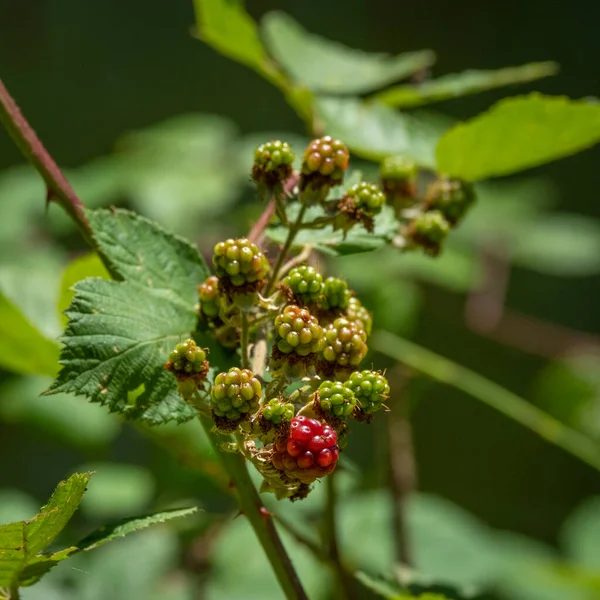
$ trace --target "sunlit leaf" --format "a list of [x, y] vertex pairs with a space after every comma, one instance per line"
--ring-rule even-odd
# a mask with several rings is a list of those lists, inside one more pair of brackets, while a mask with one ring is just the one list
[[258, 34], [256, 24], [252, 18], [245, 10], [241, 0], [194, 0], [197, 26], [201, 39], [222, 54], [252, 68], [267, 78], [279, 80], [281, 77], [270, 63]]
[[[96, 278], [84, 280], [75, 286], [76, 296], [67, 313], [69, 324], [63, 339], [64, 347], [61, 353], [62, 370], [47, 394], [68, 392], [83, 395], [129, 417], [146, 421], [150, 424], [161, 424], [170, 420], [185, 421], [194, 415], [193, 409], [182, 400], [177, 392], [175, 378], [163, 368], [169, 353], [176, 344], [195, 330], [197, 322], [197, 286], [208, 274], [204, 261], [193, 246], [186, 241], [166, 232], [154, 223], [125, 211], [89, 211], [89, 218], [96, 239], [102, 251], [125, 281], [108, 281]], [[134, 399], [128, 395], [135, 391], [137, 395]]]
[[377, 162], [390, 155], [400, 155], [412, 158], [421, 166], [434, 168], [435, 164], [435, 150], [439, 137], [449, 126], [447, 120], [436, 116], [421, 114], [408, 114], [400, 113], [382, 104], [375, 102], [366, 103], [355, 98], [322, 98], [315, 100], [315, 108], [326, 133], [343, 140], [354, 154]]
[[106, 543], [129, 534], [135, 532], [145, 529], [153, 525], [161, 523], [177, 518], [188, 516], [198, 512], [198, 507], [191, 507], [189, 508], [168, 510], [149, 515], [139, 517], [123, 519], [113, 523], [104, 525], [94, 532], [87, 536], [76, 545], [79, 550], [91, 550], [99, 547]]
[[464, 123], [456, 125], [441, 138], [436, 152], [439, 171], [469, 180], [477, 180], [495, 176], [506, 175], [549, 162], [581, 151], [600, 141], [600, 104], [561, 97], [545, 96], [538, 93], [511, 98], [499, 102], [486, 112]]
[[529, 82], [556, 74], [559, 66], [553, 62], [538, 62], [515, 67], [508, 67], [496, 70], [469, 70], [459, 73], [446, 75], [416, 84], [408, 84], [395, 86], [376, 95], [376, 99], [386, 105], [398, 108], [413, 107], [472, 94], [510, 85]]
[[261, 22], [262, 32], [272, 55], [291, 76], [293, 80], [308, 87], [315, 92], [326, 94], [360, 94], [381, 88], [431, 66], [435, 60], [434, 52], [427, 50], [392, 56], [386, 54], [362, 52], [307, 32], [302, 26], [289, 15], [279, 11], [268, 13]]

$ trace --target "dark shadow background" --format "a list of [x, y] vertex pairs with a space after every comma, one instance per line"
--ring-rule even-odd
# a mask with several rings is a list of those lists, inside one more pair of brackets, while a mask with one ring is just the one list
[[[190, 36], [193, 20], [191, 0], [0, 0], [0, 75], [52, 154], [62, 166], [76, 166], [110, 151], [118, 135], [177, 114], [193, 111], [222, 114], [232, 118], [244, 132], [275, 130], [303, 132], [303, 126], [278, 92], [253, 72], [222, 57]], [[535, 84], [540, 91], [574, 97], [600, 96], [600, 4], [593, 0], [524, 0], [520, 2], [352, 0], [338, 1], [294, 0], [250, 0], [247, 7], [256, 18], [270, 9], [286, 10], [309, 30], [361, 49], [394, 53], [430, 47], [438, 53], [435, 75], [475, 68], [492, 68], [550, 59], [561, 63], [561, 75]], [[414, 420], [420, 487], [451, 499], [493, 524], [553, 542], [560, 520], [585, 496], [600, 492], [600, 479], [594, 471], [470, 398], [437, 385], [424, 396]], [[463, 322], [463, 298], [430, 286], [416, 335], [418, 342], [467, 365], [522, 395], [529, 394], [531, 381], [545, 361], [470, 334]], [[600, 332], [600, 277], [561, 279], [515, 269], [511, 279], [508, 305], [525, 313], [587, 332]], [[0, 432], [0, 477], [2, 486], [17, 486], [42, 496], [81, 458], [33, 432], [14, 428]], [[600, 218], [600, 147], [538, 170], [552, 179], [560, 189], [562, 209]], [[465, 118], [485, 109], [507, 92], [491, 92], [445, 103], [439, 107], [456, 117]], [[132, 434], [113, 452], [121, 458], [144, 463], [150, 450]], [[0, 132], [0, 169], [23, 161], [9, 138]], [[362, 435], [366, 444], [379, 434], [371, 429]], [[357, 442], [353, 457], [362, 463]]]

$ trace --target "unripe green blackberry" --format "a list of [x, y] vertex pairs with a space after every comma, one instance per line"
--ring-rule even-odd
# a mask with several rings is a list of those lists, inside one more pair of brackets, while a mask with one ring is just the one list
[[353, 201], [355, 208], [362, 211], [369, 216], [373, 216], [380, 213], [386, 199], [384, 194], [377, 185], [366, 182], [361, 182], [353, 186], [347, 190], [345, 196]]
[[371, 334], [373, 321], [372, 315], [362, 304], [359, 299], [353, 296], [348, 299], [348, 305], [345, 311], [345, 316], [350, 322], [355, 322], [369, 335]]
[[282, 283], [290, 288], [296, 300], [303, 304], [308, 305], [313, 304], [317, 302], [323, 288], [323, 276], [310, 266], [304, 265], [292, 269], [282, 281]]
[[165, 369], [174, 374], [177, 379], [179, 391], [183, 398], [187, 400], [196, 392], [198, 386], [204, 382], [209, 369], [209, 363], [206, 359], [207, 355], [207, 349], [199, 348], [191, 338], [184, 342], [177, 344], [169, 355], [168, 360], [165, 364]]
[[[366, 343], [367, 335], [357, 322], [352, 322], [344, 318], [338, 318], [325, 329], [325, 346], [322, 352], [322, 357], [329, 365], [330, 369], [324, 368], [325, 372], [331, 371], [336, 374], [341, 375], [349, 368], [357, 367], [366, 354], [368, 349]], [[338, 374], [337, 367], [342, 367]]]
[[292, 165], [295, 158], [290, 146], [287, 142], [283, 142], [279, 140], [275, 140], [265, 143], [257, 147], [254, 153], [254, 161], [252, 169], [252, 178], [259, 184], [271, 187], [286, 180], [292, 174]]
[[295, 412], [294, 405], [289, 402], [283, 402], [278, 398], [274, 398], [265, 405], [262, 412], [262, 417], [276, 425], [290, 421], [294, 416]]
[[213, 275], [208, 277], [203, 284], [198, 285], [198, 289], [200, 301], [200, 309], [202, 314], [209, 318], [215, 319], [219, 315], [220, 309], [221, 296], [218, 285], [219, 285], [219, 278]]
[[256, 378], [250, 370], [235, 367], [226, 372], [220, 373], [215, 379], [215, 384], [211, 391], [211, 408], [218, 426], [220, 424], [218, 418], [237, 423], [252, 413], [256, 412], [262, 392], [260, 381]]
[[354, 411], [357, 401], [356, 397], [352, 389], [339, 382], [334, 382], [326, 380], [320, 386], [318, 390], [318, 405], [320, 410], [324, 413], [329, 413], [335, 417], [342, 418], [350, 416]]
[[349, 291], [347, 282], [339, 278], [329, 277], [324, 282], [321, 296], [319, 300], [319, 306], [325, 310], [338, 309], [346, 309], [348, 305], [351, 296], [351, 292]]
[[399, 156], [389, 156], [381, 163], [380, 170], [380, 176], [382, 187], [386, 195], [388, 202], [398, 211], [414, 203], [417, 197], [417, 182], [418, 172], [416, 163], [411, 159]]
[[171, 352], [167, 363], [167, 369], [177, 375], [190, 376], [195, 374], [206, 373], [206, 350], [198, 347], [192, 339], [189, 339], [184, 342], [178, 344]]
[[444, 176], [432, 183], [427, 191], [425, 199], [426, 210], [439, 210], [451, 225], [456, 225], [475, 201], [475, 193], [472, 184], [466, 182], [458, 179], [454, 179]]
[[272, 353], [269, 363], [269, 369], [274, 376], [285, 375], [289, 380], [300, 379], [315, 370], [313, 366], [317, 359], [317, 355], [323, 347], [324, 341], [324, 331], [316, 318], [305, 308], [301, 308], [296, 305], [288, 305], [275, 319], [274, 341]]
[[246, 286], [257, 288], [263, 283], [269, 270], [269, 264], [257, 245], [245, 238], [239, 238], [217, 243], [214, 248], [214, 253], [212, 261], [218, 276], [236, 287]]
[[379, 372], [368, 370], [358, 371], [352, 373], [345, 385], [353, 391], [358, 402], [361, 411], [367, 414], [373, 413], [380, 409], [389, 396], [390, 388], [387, 379]]
[[316, 318], [312, 316], [308, 310], [294, 305], [289, 305], [275, 318], [275, 344], [278, 350], [284, 354], [288, 354], [292, 353], [301, 356], [306, 356], [312, 353], [319, 352], [323, 346], [323, 339], [324, 333]]
[[306, 149], [303, 158], [300, 186], [301, 191], [311, 186], [317, 189], [339, 184], [342, 180], [349, 163], [349, 152], [344, 143], [329, 136], [325, 136], [312, 141]]
[[440, 252], [442, 243], [450, 231], [450, 225], [442, 213], [436, 210], [427, 212], [415, 218], [409, 226], [407, 233], [410, 240], [415, 244], [422, 247], [426, 253], [435, 256]]

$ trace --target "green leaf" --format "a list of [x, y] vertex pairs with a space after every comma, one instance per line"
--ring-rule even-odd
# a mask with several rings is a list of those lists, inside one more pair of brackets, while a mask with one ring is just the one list
[[41, 334], [38, 329], [34, 327], [19, 309], [0, 292], [0, 366], [5, 369], [19, 373], [34, 373], [55, 376], [58, 366], [59, 346]]
[[[374, 577], [362, 571], [358, 571], [355, 575], [358, 580], [368, 589], [375, 594], [388, 600], [451, 600], [448, 596], [442, 594], [426, 592], [413, 594], [409, 591], [397, 581], [390, 577]], [[457, 596], [452, 597], [457, 599]]]
[[106, 543], [129, 534], [149, 527], [155, 524], [162, 523], [176, 518], [185, 517], [196, 513], [200, 510], [197, 506], [183, 509], [174, 509], [160, 512], [150, 515], [132, 518], [123, 519], [103, 526], [86, 537], [77, 544], [77, 549], [87, 551], [97, 548]]
[[60, 361], [62, 368], [55, 382], [46, 393], [51, 394], [64, 392], [82, 395], [130, 418], [139, 419], [155, 425], [174, 420], [182, 422], [194, 417], [194, 410], [179, 397], [174, 377], [163, 368], [169, 353], [176, 344], [195, 330], [197, 322], [197, 285], [208, 276], [207, 267], [195, 248], [185, 240], [164, 231], [158, 225], [127, 211], [101, 211], [89, 211], [89, 219], [99, 246], [117, 272], [125, 278], [123, 282], [88, 279], [75, 285], [76, 296], [67, 313], [69, 320]]
[[547, 274], [564, 277], [571, 276], [578, 276], [582, 277], [597, 274], [600, 270], [600, 222], [587, 217], [565, 213], [555, 213], [540, 216], [534, 220], [521, 226], [516, 222], [515, 227], [516, 231], [510, 250], [514, 263]]
[[[174, 377], [163, 369], [169, 353], [178, 342], [195, 329], [197, 315], [192, 305], [185, 303], [176, 295], [167, 291], [148, 288], [132, 282], [119, 282], [90, 279], [75, 285], [76, 296], [67, 314], [69, 320], [60, 361], [62, 368], [56, 380], [46, 393], [76, 393], [108, 407], [113, 412], [120, 412], [128, 418], [143, 420], [155, 425], [174, 420], [182, 422], [194, 417], [194, 411], [179, 397]], [[127, 395], [140, 387], [144, 386], [141, 394], [132, 403]]]
[[58, 484], [49, 501], [33, 519], [0, 526], [0, 587], [8, 588], [19, 582], [19, 585], [28, 585], [36, 581], [59, 561], [67, 557], [75, 549], [68, 549], [53, 555], [39, 555], [46, 547], [50, 545], [64, 528], [78, 507], [92, 473], [73, 474], [69, 479]]
[[59, 483], [48, 502], [33, 519], [26, 524], [25, 529], [26, 546], [28, 554], [37, 554], [49, 546], [63, 529], [79, 506], [85, 492], [92, 473], [88, 473], [74, 474], [67, 480]]
[[376, 102], [363, 102], [355, 98], [342, 98], [322, 97], [315, 100], [315, 108], [325, 130], [328, 134], [343, 140], [355, 155], [377, 162], [390, 155], [402, 155], [411, 158], [424, 167], [435, 167], [435, 148], [441, 135], [449, 126], [446, 119], [431, 115], [399, 113], [384, 105]]
[[281, 76], [270, 62], [258, 34], [256, 23], [249, 14], [245, 11], [241, 0], [194, 0], [197, 28], [202, 40], [220, 53], [255, 70], [267, 79], [281, 81]]
[[153, 290], [171, 292], [180, 300], [193, 306], [197, 301], [197, 287], [209, 274], [205, 261], [199, 254], [197, 248], [185, 239], [167, 232], [157, 224], [130, 211], [101, 209], [87, 212], [88, 219], [100, 248], [121, 276], [130, 283], [137, 283]]
[[414, 73], [430, 67], [435, 61], [435, 54], [430, 50], [408, 53], [393, 57], [386, 54], [376, 53], [372, 54], [349, 48], [338, 43], [307, 32], [301, 25], [290, 16], [282, 12], [277, 11], [268, 13], [261, 22], [261, 29], [270, 52], [295, 81], [318, 93], [356, 95], [379, 89], [394, 82], [404, 79]]
[[525, 96], [515, 97], [500, 101], [489, 110], [467, 122], [456, 125], [441, 138], [437, 150], [437, 160], [439, 171], [469, 180], [477, 180], [495, 176], [507, 175], [570, 155], [585, 149], [600, 141], [600, 104], [561, 97], [546, 96], [535, 93]]
[[95, 277], [106, 279], [110, 279], [110, 276], [101, 260], [96, 253], [89, 253], [74, 259], [66, 268], [63, 272], [60, 288], [60, 293], [58, 303], [58, 309], [63, 319], [63, 324], [66, 325], [68, 320], [65, 314], [73, 299], [74, 295], [73, 286], [78, 282], [86, 278]]
[[600, 445], [586, 436], [564, 425], [558, 420], [506, 389], [471, 370], [404, 339], [384, 331], [378, 331], [372, 336], [370, 346], [380, 352], [442, 383], [453, 386], [481, 401], [538, 434], [542, 438], [568, 452], [594, 468], [600, 471]]
[[497, 70], [468, 70], [460, 73], [450, 74], [431, 80], [427, 80], [419, 84], [408, 84], [396, 86], [377, 94], [375, 98], [382, 103], [391, 107], [400, 108], [414, 107], [486, 91], [510, 85], [529, 82], [556, 74], [559, 66], [553, 62], [537, 62], [515, 67], [508, 67]]

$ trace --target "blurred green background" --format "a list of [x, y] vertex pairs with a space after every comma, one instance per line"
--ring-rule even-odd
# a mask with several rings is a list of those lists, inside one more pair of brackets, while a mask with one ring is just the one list
[[[0, 74], [21, 108], [87, 205], [126, 205], [197, 241], [206, 254], [219, 238], [245, 232], [260, 211], [247, 177], [253, 147], [276, 132], [300, 147], [308, 132], [279, 92], [253, 72], [221, 56], [191, 36], [194, 14], [190, 1], [126, 0], [0, 0]], [[390, 280], [382, 287], [380, 273], [369, 276], [372, 254], [329, 261], [328, 267], [347, 276], [382, 328], [401, 334], [492, 379], [596, 439], [600, 439], [599, 298], [600, 292], [600, 147], [490, 186], [489, 201], [469, 215], [440, 261], [385, 252], [380, 259]], [[57, 483], [73, 471], [94, 468], [97, 472], [71, 535], [87, 531], [101, 520], [168, 506], [197, 503], [206, 509], [200, 522], [138, 534], [79, 564], [63, 564], [24, 598], [278, 598], [278, 592], [244, 522], [232, 519], [232, 502], [210, 478], [175, 460], [145, 433], [78, 398], [38, 398], [48, 379], [0, 371], [0, 515], [3, 521], [32, 515]], [[483, 592], [506, 598], [597, 598], [600, 567], [599, 473], [466, 395], [441, 385], [417, 381], [411, 396], [413, 433], [420, 495], [411, 511], [418, 569], [454, 585], [479, 585]], [[395, 53], [432, 47], [438, 55], [435, 76], [471, 68], [493, 68], [551, 59], [561, 64], [560, 75], [532, 84], [444, 102], [434, 107], [459, 120], [477, 114], [505, 95], [533, 89], [577, 98], [600, 95], [598, 4], [592, 1], [451, 3], [380, 0], [335, 2], [250, 0], [246, 7], [257, 19], [269, 10], [285, 10], [310, 31], [365, 50]], [[0, 133], [0, 287], [48, 337], [57, 337], [61, 326], [57, 305], [64, 266], [86, 248], [57, 206], [45, 210], [43, 187], [6, 135]], [[356, 427], [346, 454], [357, 468], [340, 476], [344, 499], [342, 510], [343, 544], [354, 564], [373, 573], [390, 571], [394, 559], [388, 524], [386, 415], [379, 415], [371, 427]], [[543, 581], [520, 590], [515, 569], [522, 556], [552, 556], [558, 550], [585, 574], [564, 576], [574, 587], [545, 589]], [[294, 549], [314, 597], [328, 597], [326, 578], [303, 549]], [[314, 520], [319, 510], [319, 493], [304, 506], [281, 506], [297, 523]], [[502, 258], [506, 247], [517, 243], [514, 234], [531, 242], [512, 262]], [[213, 460], [199, 431], [185, 426], [209, 460]], [[596, 532], [596, 538], [582, 542], [576, 529]], [[373, 541], [370, 551], [360, 547], [366, 537]], [[506, 277], [506, 299], [500, 281]]]

